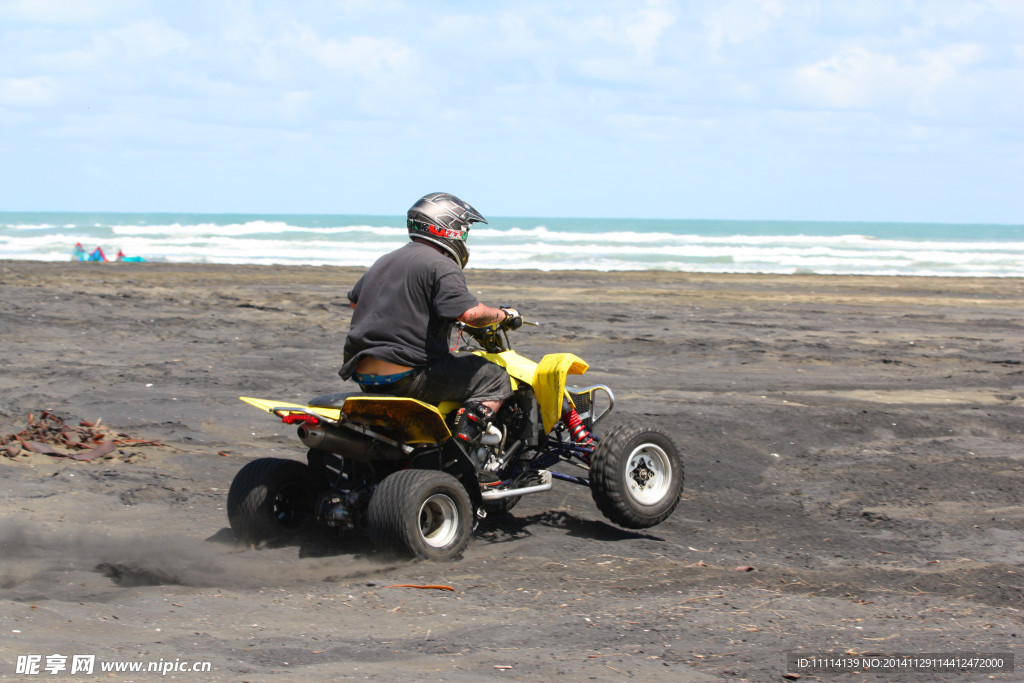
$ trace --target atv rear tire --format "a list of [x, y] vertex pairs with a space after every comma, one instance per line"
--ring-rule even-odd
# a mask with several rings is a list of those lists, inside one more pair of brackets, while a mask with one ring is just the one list
[[371, 540], [379, 551], [434, 561], [444, 561], [459, 558], [471, 539], [474, 519], [473, 509], [468, 493], [462, 484], [452, 475], [439, 470], [399, 470], [386, 477], [376, 489], [370, 501], [368, 512], [368, 528]]
[[663, 521], [673, 512], [679, 501], [684, 481], [683, 465], [677, 447], [668, 435], [645, 424], [631, 423], [614, 427], [599, 442], [592, 459], [590, 484], [593, 499], [603, 514], [614, 523], [630, 529], [639, 529], [651, 527]]
[[247, 463], [235, 476], [228, 492], [227, 507], [230, 526], [238, 537], [249, 543], [279, 540], [305, 532], [312, 522], [317, 488], [312, 475], [306, 464], [292, 460], [273, 458], [261, 458]]

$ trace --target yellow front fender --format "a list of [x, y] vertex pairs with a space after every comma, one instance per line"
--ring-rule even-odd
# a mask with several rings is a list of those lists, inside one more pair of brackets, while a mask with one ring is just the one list
[[575, 374], [580, 375], [586, 372], [589, 366], [586, 362], [573, 354], [567, 353], [546, 354], [537, 366], [534, 377], [533, 387], [538, 401], [545, 432], [549, 432], [557, 421], [561, 418], [563, 398], [566, 394], [566, 378], [568, 374]]
[[520, 355], [514, 351], [507, 351], [499, 353], [490, 353], [478, 351], [474, 353], [504, 368], [513, 380], [512, 384], [513, 389], [517, 389], [517, 382], [522, 382], [532, 386], [538, 364], [531, 360]]
[[513, 380], [513, 388], [516, 388], [516, 382], [523, 382], [532, 386], [539, 404], [545, 432], [549, 432], [562, 415], [562, 400], [565, 395], [566, 379], [567, 374], [584, 374], [590, 366], [579, 357], [569, 353], [558, 353], [545, 355], [539, 364], [512, 351], [500, 353], [476, 352], [482, 357], [505, 368]]

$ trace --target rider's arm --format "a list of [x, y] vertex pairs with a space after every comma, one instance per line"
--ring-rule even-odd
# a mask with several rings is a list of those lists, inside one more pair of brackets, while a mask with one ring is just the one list
[[477, 305], [469, 309], [459, 316], [458, 320], [472, 327], [483, 327], [490, 324], [503, 322], [509, 315], [502, 309], [488, 306], [482, 303], [478, 303]]
[[351, 308], [355, 309], [362, 288], [364, 276], [361, 276], [351, 290], [346, 294]]

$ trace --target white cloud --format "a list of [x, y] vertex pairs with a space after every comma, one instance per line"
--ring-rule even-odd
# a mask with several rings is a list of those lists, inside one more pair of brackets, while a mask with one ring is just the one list
[[758, 37], [767, 32], [784, 16], [787, 10], [787, 4], [781, 0], [762, 0], [758, 2], [750, 2], [743, 0], [739, 2], [728, 2], [715, 5], [704, 15], [703, 23], [707, 39], [716, 51], [724, 45], [743, 43]]
[[108, 62], [123, 66], [127, 62], [133, 62], [153, 60], [164, 57], [172, 53], [185, 53], [191, 48], [191, 41], [187, 36], [163, 22], [153, 19], [138, 21], [99, 31], [94, 34], [95, 49], [107, 58]]
[[0, 0], [0, 17], [10, 21], [63, 26], [90, 25], [124, 17], [126, 12], [138, 7], [140, 3], [136, 0]]
[[828, 58], [794, 70], [793, 81], [801, 97], [810, 105], [834, 108], [864, 108], [877, 107], [887, 110], [909, 107], [912, 111], [933, 113], [934, 96], [940, 88], [962, 74], [963, 70], [977, 64], [985, 56], [985, 48], [981, 45], [964, 43], [902, 56], [877, 52], [861, 47], [849, 47]]
[[292, 47], [310, 55], [321, 65], [330, 70], [357, 80], [376, 82], [396, 77], [400, 77], [411, 68], [414, 62], [412, 49], [403, 43], [389, 37], [356, 36], [343, 40], [321, 38], [312, 29], [307, 27]]
[[46, 76], [27, 78], [10, 78], [0, 79], [0, 105], [18, 108], [39, 108], [52, 106], [60, 100], [58, 87], [54, 79]]
[[638, 14], [632, 21], [628, 21], [623, 29], [633, 45], [637, 55], [642, 59], [647, 60], [651, 59], [662, 34], [676, 22], [676, 16], [672, 4], [666, 1], [651, 0]]

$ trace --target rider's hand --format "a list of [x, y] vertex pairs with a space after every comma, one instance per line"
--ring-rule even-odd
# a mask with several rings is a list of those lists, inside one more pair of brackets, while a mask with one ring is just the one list
[[521, 327], [523, 323], [522, 315], [515, 309], [507, 306], [501, 306], [500, 308], [505, 312], [506, 316], [504, 320], [499, 325], [508, 330], [515, 330]]

